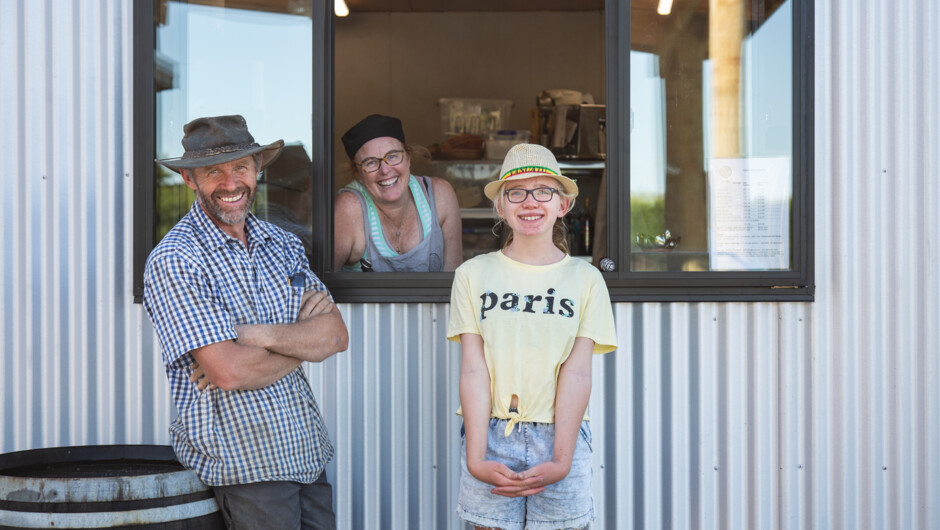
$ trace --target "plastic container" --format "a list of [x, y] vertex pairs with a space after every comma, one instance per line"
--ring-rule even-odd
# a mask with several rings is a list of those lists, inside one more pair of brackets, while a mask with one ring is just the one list
[[486, 159], [504, 159], [510, 148], [521, 143], [529, 143], [530, 137], [530, 131], [526, 130], [500, 130], [486, 133], [485, 138]]
[[508, 127], [511, 109], [513, 104], [511, 100], [460, 98], [441, 98], [438, 103], [440, 108], [442, 133], [445, 138], [459, 134], [471, 134], [482, 135], [488, 131], [500, 130]]

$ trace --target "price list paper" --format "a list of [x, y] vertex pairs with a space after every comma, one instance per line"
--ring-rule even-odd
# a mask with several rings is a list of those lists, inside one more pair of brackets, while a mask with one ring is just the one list
[[791, 179], [789, 157], [773, 158], [714, 158], [709, 161], [708, 189], [709, 245], [710, 270], [776, 270], [789, 268], [789, 228]]

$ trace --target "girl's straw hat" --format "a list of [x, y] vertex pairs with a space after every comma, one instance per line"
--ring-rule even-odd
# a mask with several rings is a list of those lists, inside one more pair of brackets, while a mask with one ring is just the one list
[[484, 193], [489, 199], [494, 201], [504, 183], [508, 181], [515, 181], [540, 176], [548, 176], [557, 180], [565, 192], [573, 197], [578, 196], [578, 188], [576, 183], [571, 179], [562, 175], [558, 162], [549, 149], [541, 145], [535, 144], [518, 144], [509, 150], [502, 165], [499, 179], [487, 184], [484, 189]]

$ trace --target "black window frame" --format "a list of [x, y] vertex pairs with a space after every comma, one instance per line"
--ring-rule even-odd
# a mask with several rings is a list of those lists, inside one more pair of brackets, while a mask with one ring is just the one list
[[143, 275], [147, 257], [156, 244], [154, 235], [155, 219], [155, 170], [154, 166], [156, 125], [155, 116], [155, 63], [154, 54], [156, 39], [156, 12], [158, 0], [137, 1], [132, 6], [133, 56], [132, 90], [133, 96], [133, 111], [132, 124], [135, 140], [132, 147], [133, 195], [133, 279], [132, 294], [135, 303], [141, 303], [143, 298]]
[[[791, 252], [792, 271], [637, 272], [624, 270], [630, 262], [629, 222], [630, 216], [629, 186], [630, 0], [609, 0], [605, 1], [607, 124], [607, 253], [619, 265], [615, 272], [603, 273], [613, 302], [729, 301], [813, 301], [814, 295], [814, 0], [793, 0], [793, 140], [793, 168]], [[313, 0], [313, 76], [322, 82], [313, 86], [312, 124], [314, 141], [311, 156], [314, 165], [313, 240], [314, 255], [310, 267], [321, 277], [337, 301], [363, 303], [400, 302], [449, 302], [453, 273], [355, 273], [329, 272], [332, 267], [333, 127], [333, 2]], [[143, 269], [147, 257], [154, 246], [154, 194], [155, 104], [153, 57], [155, 38], [154, 10], [158, 0], [135, 2], [134, 23], [134, 149], [134, 300], [140, 303], [143, 292]]]

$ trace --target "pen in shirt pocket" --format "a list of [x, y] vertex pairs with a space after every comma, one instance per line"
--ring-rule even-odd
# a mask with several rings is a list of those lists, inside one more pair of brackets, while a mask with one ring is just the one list
[[299, 272], [289, 278], [289, 283], [291, 287], [299, 287], [303, 288], [305, 285], [305, 277], [303, 273]]

